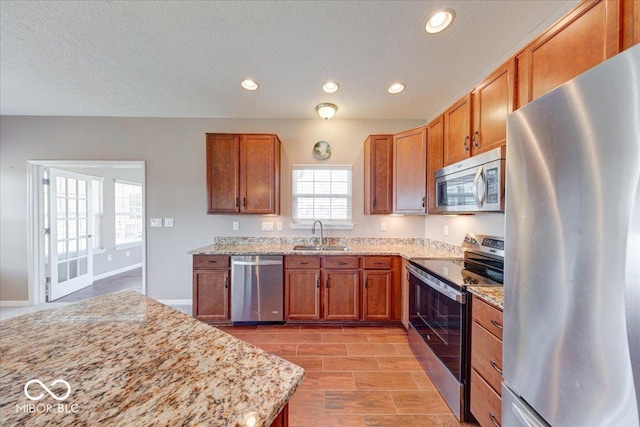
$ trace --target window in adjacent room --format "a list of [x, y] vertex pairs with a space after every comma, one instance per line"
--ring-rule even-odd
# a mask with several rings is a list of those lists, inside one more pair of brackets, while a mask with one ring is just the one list
[[104, 214], [103, 195], [103, 178], [93, 178], [91, 181], [92, 229], [92, 243], [94, 254], [99, 253], [104, 250], [103, 239], [103, 218]]
[[292, 214], [294, 224], [310, 225], [314, 220], [321, 220], [329, 226], [336, 228], [353, 228], [352, 217], [352, 165], [333, 165], [329, 166], [311, 165], [293, 165], [292, 176]]
[[137, 244], [142, 242], [142, 189], [141, 184], [115, 180], [115, 238], [116, 248], [124, 246]]

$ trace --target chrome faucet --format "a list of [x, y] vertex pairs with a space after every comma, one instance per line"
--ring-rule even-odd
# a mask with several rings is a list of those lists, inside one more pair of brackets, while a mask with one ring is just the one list
[[314, 233], [315, 235], [316, 228], [316, 224], [319, 224], [320, 226], [320, 246], [322, 247], [324, 244], [323, 227], [323, 223], [319, 220], [314, 221], [311, 231], [313, 235]]

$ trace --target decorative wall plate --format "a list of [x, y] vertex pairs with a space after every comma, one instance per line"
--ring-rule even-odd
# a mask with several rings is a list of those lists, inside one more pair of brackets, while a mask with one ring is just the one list
[[319, 160], [323, 160], [328, 159], [331, 155], [331, 148], [329, 143], [325, 141], [317, 141], [313, 148], [313, 154], [315, 158]]

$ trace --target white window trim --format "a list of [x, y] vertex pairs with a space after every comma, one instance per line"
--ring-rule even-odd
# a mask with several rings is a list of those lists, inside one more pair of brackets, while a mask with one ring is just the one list
[[[353, 165], [349, 164], [334, 164], [328, 165], [306, 164], [292, 164], [291, 174], [293, 175], [293, 171], [297, 169], [337, 169], [342, 168], [349, 169], [351, 173], [351, 182], [350, 197], [351, 209], [351, 220], [335, 220], [321, 219], [324, 229], [335, 229], [352, 230], [356, 224], [352, 221], [353, 215]], [[293, 216], [290, 225], [290, 229], [310, 229], [316, 219], [297, 219]], [[293, 189], [294, 181], [292, 176], [292, 187], [291, 191], [292, 199], [292, 208], [293, 208], [294, 193]], [[292, 210], [292, 216], [296, 213]]]
[[[116, 250], [121, 250], [141, 246], [144, 240], [144, 233], [145, 225], [143, 221], [142, 226], [142, 235], [140, 240], [133, 241], [121, 244], [117, 244], [114, 248]], [[138, 186], [142, 189], [142, 182], [137, 182], [119, 179], [114, 179], [114, 184], [124, 184], [134, 186]], [[115, 211], [115, 216], [117, 216], [119, 212]], [[142, 207], [142, 211], [144, 212], [144, 207]]]

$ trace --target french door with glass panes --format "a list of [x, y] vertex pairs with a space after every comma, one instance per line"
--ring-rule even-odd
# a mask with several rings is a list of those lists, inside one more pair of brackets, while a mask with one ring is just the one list
[[50, 281], [47, 301], [53, 301], [93, 284], [93, 258], [91, 238], [91, 177], [66, 171], [54, 169], [49, 169], [48, 217], [49, 227], [49, 255], [47, 268], [49, 271]]

